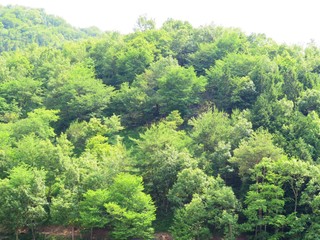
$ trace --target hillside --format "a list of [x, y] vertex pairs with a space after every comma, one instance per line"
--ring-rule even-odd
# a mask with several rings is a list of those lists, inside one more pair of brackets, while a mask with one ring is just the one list
[[40, 46], [58, 46], [63, 42], [71, 40], [77, 40], [89, 37], [90, 36], [97, 36], [102, 34], [97, 28], [81, 29], [77, 29], [66, 23], [66, 21], [58, 17], [46, 14], [43, 9], [32, 9], [24, 7], [12, 6], [5, 7], [0, 5], [0, 52], [5, 51], [14, 50], [25, 47], [31, 44], [36, 44]]
[[[24, 39], [2, 36], [3, 42], [13, 46], [0, 53], [0, 234], [35, 239], [42, 233], [50, 234], [51, 230], [61, 229], [78, 237], [101, 233], [114, 240], [139, 239], [152, 239], [155, 233], [171, 234], [175, 240], [244, 239], [317, 239], [320, 234], [319, 220], [320, 166], [320, 48], [311, 42], [307, 47], [279, 44], [263, 34], [247, 35], [239, 29], [210, 25], [196, 28], [184, 21], [169, 19], [158, 29], [152, 19], [140, 16], [133, 33], [123, 35], [113, 31], [91, 38], [84, 31], [72, 28], [62, 20], [48, 16], [43, 11], [16, 7], [2, 7], [1, 22], [7, 31], [23, 34], [27, 24], [34, 33]], [[31, 37], [43, 34], [46, 29], [51, 29], [47, 43], [41, 44]], [[62, 42], [55, 39], [57, 33], [63, 38]]]

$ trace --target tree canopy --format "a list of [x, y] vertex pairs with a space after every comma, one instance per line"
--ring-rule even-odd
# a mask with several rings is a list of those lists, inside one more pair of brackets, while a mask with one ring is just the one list
[[17, 240], [24, 233], [27, 239], [36, 239], [46, 226], [57, 225], [73, 229], [72, 238], [76, 238], [76, 228], [93, 239], [96, 230], [108, 232], [108, 239], [154, 239], [154, 232], [170, 232], [175, 239], [198, 240], [222, 238], [233, 240], [240, 236], [250, 239], [316, 239], [320, 233], [319, 197], [320, 187], [320, 48], [313, 42], [305, 46], [279, 44], [261, 33], [248, 35], [239, 29], [212, 25], [195, 27], [186, 21], [169, 19], [157, 28], [155, 21], [144, 16], [139, 17], [132, 33], [102, 32], [96, 28], [76, 29], [60, 18], [46, 14], [43, 10], [14, 6], [0, 7], [0, 235], [15, 235]]

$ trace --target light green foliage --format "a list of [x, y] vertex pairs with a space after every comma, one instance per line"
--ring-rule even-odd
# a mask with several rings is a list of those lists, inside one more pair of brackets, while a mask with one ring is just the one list
[[117, 86], [124, 82], [132, 82], [137, 75], [143, 73], [146, 68], [153, 62], [154, 56], [155, 48], [153, 44], [148, 42], [141, 37], [137, 37], [127, 42], [121, 50], [121, 51], [117, 53], [116, 70], [117, 68]]
[[190, 133], [193, 143], [193, 147], [195, 155], [200, 157], [201, 156], [205, 158], [203, 164], [206, 171], [215, 174], [220, 173], [222, 174], [226, 169], [228, 164], [227, 160], [231, 157], [231, 150], [238, 146], [240, 140], [249, 136], [252, 131], [250, 122], [245, 118], [245, 114], [238, 111], [234, 112], [231, 119], [229, 118], [228, 114], [221, 112], [216, 109], [213, 110], [209, 109], [209, 110], [201, 114], [196, 118], [191, 118], [188, 123], [193, 127]]
[[161, 29], [166, 31], [167, 32], [168, 32], [171, 37], [172, 41], [171, 42], [170, 41], [171, 45], [172, 56], [176, 58], [181, 66], [185, 66], [187, 63], [187, 58], [189, 54], [194, 52], [197, 48], [197, 47], [193, 38], [194, 30], [194, 29], [190, 23], [186, 21], [175, 20], [173, 19], [169, 19], [165, 22], [164, 22]]
[[36, 109], [32, 112], [28, 113], [28, 117], [24, 119], [22, 119], [16, 122], [11, 125], [12, 131], [12, 135], [15, 139], [19, 139], [24, 136], [29, 134], [33, 134], [38, 137], [44, 139], [49, 139], [55, 137], [54, 129], [52, 128], [50, 124], [57, 121], [59, 118], [57, 115], [58, 111], [54, 110], [38, 109]]
[[182, 115], [186, 115], [190, 112], [189, 107], [199, 103], [199, 93], [204, 92], [207, 81], [204, 77], [197, 77], [195, 73], [193, 68], [186, 68], [188, 69], [176, 66], [168, 69], [166, 73], [162, 77], [158, 79], [158, 85], [159, 89], [157, 93], [159, 101], [160, 111], [161, 114], [166, 114], [174, 110], [179, 110]]
[[65, 189], [63, 185], [62, 184], [59, 188], [58, 186], [57, 194], [51, 200], [50, 209], [51, 221], [55, 224], [60, 224], [66, 226], [70, 226], [74, 227], [78, 225], [79, 225], [79, 211], [78, 206], [79, 208], [80, 197], [77, 189]]
[[38, 169], [47, 169], [47, 182], [52, 184], [56, 176], [62, 171], [63, 163], [59, 160], [58, 149], [51, 143], [49, 139], [44, 140], [37, 137], [33, 134], [31, 134], [24, 137], [16, 142], [16, 147], [12, 149], [10, 154], [11, 160], [10, 165], [16, 166], [22, 163], [28, 164], [30, 166], [35, 167]]
[[[244, 212], [248, 220], [243, 227], [248, 231], [254, 231], [256, 236], [260, 236], [261, 239], [278, 238], [282, 237], [293, 238], [302, 238], [302, 232], [306, 229], [310, 216], [302, 210], [311, 206], [312, 209], [311, 199], [315, 197], [313, 188], [316, 178], [312, 179], [312, 175], [314, 170], [309, 163], [294, 159], [282, 158], [275, 161], [265, 157], [260, 163], [256, 165], [252, 173], [252, 180], [255, 180], [255, 184], [251, 185], [250, 189], [246, 197], [245, 203], [247, 206]], [[282, 232], [285, 227], [286, 231]], [[313, 231], [311, 226], [310, 231]]]
[[135, 33], [135, 35], [139, 35], [139, 34], [150, 43], [154, 45], [156, 49], [154, 53], [156, 61], [157, 60], [161, 59], [161, 56], [165, 58], [173, 55], [173, 53], [170, 47], [173, 40], [171, 34], [166, 31], [162, 29], [156, 30], [157, 29], [154, 29], [150, 30], [137, 33]]
[[112, 145], [107, 142], [107, 138], [100, 135], [91, 138], [87, 143], [86, 150], [81, 155], [77, 161], [77, 165], [80, 170], [80, 176], [82, 180], [81, 184], [84, 190], [92, 189], [96, 189], [103, 188], [107, 186], [112, 182], [114, 177], [118, 174], [122, 172], [128, 171], [130, 168], [129, 156], [124, 146], [120, 142], [116, 144]]
[[70, 64], [71, 60], [64, 55], [62, 51], [54, 48], [48, 47], [37, 47], [33, 46], [28, 49], [28, 53], [29, 61], [33, 64], [32, 78], [39, 81], [43, 82], [43, 86], [48, 89], [48, 82], [53, 79], [57, 79], [61, 74], [70, 69]]
[[111, 110], [116, 111], [120, 113], [126, 125], [130, 124], [133, 125], [137, 125], [150, 121], [155, 118], [159, 117], [161, 109], [159, 104], [161, 103], [159, 94], [157, 93], [159, 90], [159, 84], [158, 79], [162, 78], [170, 68], [178, 67], [177, 61], [171, 57], [166, 58], [162, 58], [156, 62], [152, 63], [148, 69], [147, 69], [135, 79], [131, 85], [127, 83], [123, 83], [119, 91], [118, 90], [112, 100]]
[[200, 43], [199, 48], [196, 52], [192, 53], [189, 57], [190, 65], [194, 66], [198, 74], [203, 75], [205, 74], [205, 71], [215, 64], [216, 61], [224, 58], [227, 54], [232, 53], [238, 53], [245, 52], [247, 46], [246, 39], [244, 35], [240, 30], [236, 29], [222, 29], [216, 28], [212, 30], [214, 37], [213, 41], [208, 42]]
[[320, 130], [319, 125], [320, 120], [318, 114], [313, 111], [306, 116], [305, 116], [299, 112], [295, 112], [292, 117], [291, 121], [284, 127], [282, 132], [283, 136], [279, 144], [286, 151], [288, 155], [308, 161], [312, 160], [317, 161], [319, 155], [318, 151], [320, 144], [318, 136]]
[[102, 228], [105, 227], [110, 220], [108, 217], [104, 207], [104, 205], [107, 201], [108, 197], [108, 192], [105, 190], [100, 190], [102, 189], [94, 191], [92, 190], [88, 190], [84, 195], [84, 200], [80, 202], [80, 221], [81, 225], [87, 228], [91, 228], [98, 227]]
[[283, 81], [282, 90], [283, 92], [289, 100], [295, 100], [300, 96], [300, 92], [302, 92], [303, 86], [301, 82], [299, 81], [298, 76], [298, 64], [297, 59], [293, 58], [287, 54], [284, 56], [279, 56], [276, 60], [279, 66], [279, 68], [280, 72], [283, 77]]
[[210, 239], [210, 230], [206, 224], [207, 214], [205, 206], [201, 198], [197, 195], [195, 195], [190, 203], [186, 204], [183, 208], [178, 210], [175, 214], [174, 220], [174, 224], [171, 230], [174, 238], [176, 239], [187, 240], [193, 239], [198, 240], [202, 240]]
[[96, 40], [90, 47], [89, 54], [90, 58], [93, 59], [95, 71], [95, 75], [96, 75], [98, 79], [102, 79], [103, 83], [113, 86], [118, 86], [119, 84], [117, 77], [116, 56], [117, 52], [120, 51], [124, 44], [123, 41], [123, 37], [119, 34], [115, 33], [111, 33], [106, 35], [103, 39]]
[[253, 133], [251, 137], [247, 140], [242, 141], [237, 149], [234, 150], [234, 156], [229, 161], [234, 164], [238, 167], [239, 171], [239, 175], [243, 180], [247, 180], [249, 177], [251, 172], [256, 164], [257, 164], [264, 158], [269, 158], [272, 160], [277, 160], [284, 155], [282, 150], [274, 145], [272, 139], [272, 135], [265, 131], [261, 130], [260, 131]]
[[33, 168], [30, 168], [25, 165], [21, 165], [10, 170], [8, 177], [5, 179], [0, 180], [0, 225], [15, 233], [18, 238], [19, 228], [27, 227], [31, 229], [34, 234], [34, 228], [46, 221], [47, 214], [45, 210], [45, 206], [47, 203], [45, 196], [45, 172], [42, 170], [37, 170]]
[[192, 158], [186, 148], [188, 146], [189, 140], [184, 131], [177, 131], [177, 123], [181, 122], [179, 118], [174, 123], [172, 114], [167, 120], [164, 120], [157, 124], [153, 125], [142, 134], [140, 135], [140, 139], [134, 141], [137, 143], [137, 155], [136, 153], [137, 164], [140, 173], [143, 178], [147, 192], [150, 193], [157, 205], [158, 206], [162, 206], [162, 209], [166, 209], [168, 204], [166, 196], [176, 179], [178, 172], [184, 168], [193, 166], [197, 163]]
[[155, 219], [155, 208], [151, 199], [150, 195], [145, 194], [143, 191], [142, 178], [127, 174], [120, 174], [115, 178], [114, 182], [109, 189], [109, 202], [104, 205], [111, 218], [111, 224], [113, 227], [112, 235], [115, 239], [124, 240], [131, 238], [152, 239], [153, 228], [152, 227], [152, 223]]
[[210, 109], [206, 112], [200, 114], [198, 118], [193, 118], [188, 122], [193, 128], [191, 132], [191, 136], [194, 141], [199, 144], [203, 151], [208, 151], [213, 152], [218, 145], [219, 142], [227, 142], [230, 137], [232, 131], [232, 127], [227, 113], [221, 112], [216, 109], [212, 110]]
[[18, 80], [21, 78], [29, 78], [32, 73], [34, 67], [28, 58], [28, 54], [25, 53], [27, 52], [21, 51], [17, 51], [13, 52], [5, 52], [1, 55], [1, 59], [3, 60], [4, 67], [3, 65], [4, 71], [8, 74], [2, 76], [4, 77], [0, 79], [2, 83], [6, 81], [13, 80]]
[[76, 64], [70, 68], [70, 70], [61, 75], [58, 79], [51, 79], [48, 84], [49, 92], [44, 104], [49, 108], [58, 109], [60, 110], [60, 115], [59, 128], [65, 128], [71, 122], [77, 119], [87, 119], [91, 116], [101, 116], [102, 111], [106, 108], [112, 95], [113, 88], [103, 85], [102, 82], [94, 78], [93, 70], [82, 64]]
[[153, 64], [142, 74], [138, 76], [131, 86], [123, 84], [113, 100], [116, 108], [114, 109], [119, 109], [125, 113], [125, 117], [132, 121], [143, 118], [142, 120], [146, 120], [151, 117], [156, 117], [166, 115], [175, 110], [179, 110], [182, 115], [184, 116], [193, 112], [189, 109], [199, 103], [200, 99], [199, 94], [205, 90], [206, 80], [204, 77], [197, 77], [192, 68], [185, 68], [178, 66], [177, 61], [169, 57], [167, 58], [163, 58]]
[[22, 111], [21, 115], [25, 116], [27, 112], [29, 112], [37, 108], [41, 107], [42, 103], [41, 82], [34, 80], [30, 78], [21, 78], [18, 80], [13, 80], [5, 82], [0, 85], [0, 97], [6, 99], [8, 104], [15, 104]]
[[176, 208], [180, 208], [184, 205], [190, 203], [194, 194], [202, 194], [208, 185], [208, 177], [202, 170], [197, 168], [196, 169], [188, 168], [178, 173], [177, 180], [169, 191], [168, 198], [171, 204]]
[[257, 164], [251, 174], [251, 177], [256, 183], [251, 185], [244, 202], [246, 206], [244, 210], [244, 214], [248, 220], [243, 225], [244, 230], [255, 232], [255, 237], [263, 239], [274, 238], [276, 239], [282, 236], [281, 230], [286, 224], [286, 218], [285, 213], [283, 210], [285, 203], [284, 196], [285, 192], [282, 187], [281, 176], [272, 171], [273, 160], [269, 158], [264, 158], [261, 162]]
[[217, 178], [209, 177], [207, 181], [208, 183], [202, 194], [194, 194], [191, 202], [186, 204], [175, 212], [174, 221], [172, 228], [173, 234], [177, 239], [208, 239], [214, 234], [220, 234], [224, 236], [224, 239], [235, 239], [238, 230], [237, 221], [237, 216], [236, 212], [238, 207], [238, 202], [231, 188], [225, 186], [223, 180], [219, 177]]
[[105, 136], [109, 136], [109, 142], [117, 143], [119, 138], [116, 134], [123, 129], [120, 122], [120, 118], [114, 115], [112, 117], [100, 119], [96, 118], [90, 118], [89, 122], [84, 121], [80, 122], [78, 121], [72, 122], [66, 132], [68, 139], [72, 142], [75, 147], [75, 153], [79, 155], [79, 154], [83, 152], [88, 141], [93, 137], [98, 135]]

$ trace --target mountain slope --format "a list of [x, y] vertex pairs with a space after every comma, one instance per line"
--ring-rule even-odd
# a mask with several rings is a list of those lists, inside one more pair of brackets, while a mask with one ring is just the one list
[[40, 46], [57, 46], [63, 42], [69, 40], [76, 40], [92, 36], [100, 35], [102, 33], [97, 28], [79, 29], [73, 27], [61, 18], [51, 15], [46, 14], [43, 9], [34, 9], [18, 6], [0, 6], [0, 52], [14, 50], [25, 47], [31, 44], [36, 44]]

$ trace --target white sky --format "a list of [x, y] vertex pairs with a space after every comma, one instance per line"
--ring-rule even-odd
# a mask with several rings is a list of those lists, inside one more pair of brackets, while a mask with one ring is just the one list
[[253, 32], [260, 33], [264, 33], [268, 36], [279, 42], [304, 44], [313, 39], [320, 44], [320, 15], [319, 10], [320, 4], [320, 0], [195, 0], [89, 0], [0, 0], [0, 5], [16, 4], [26, 6], [45, 9], [47, 13], [53, 14], [61, 17], [74, 26], [81, 27], [97, 26], [102, 30], [115, 30], [124, 33], [130, 32], [133, 28], [139, 15], [145, 15], [156, 20], [158, 27], [168, 18], [173, 18], [179, 20], [187, 20], [194, 26], [207, 25], [212, 23], [230, 27], [239, 27], [244, 31], [249, 34]]

